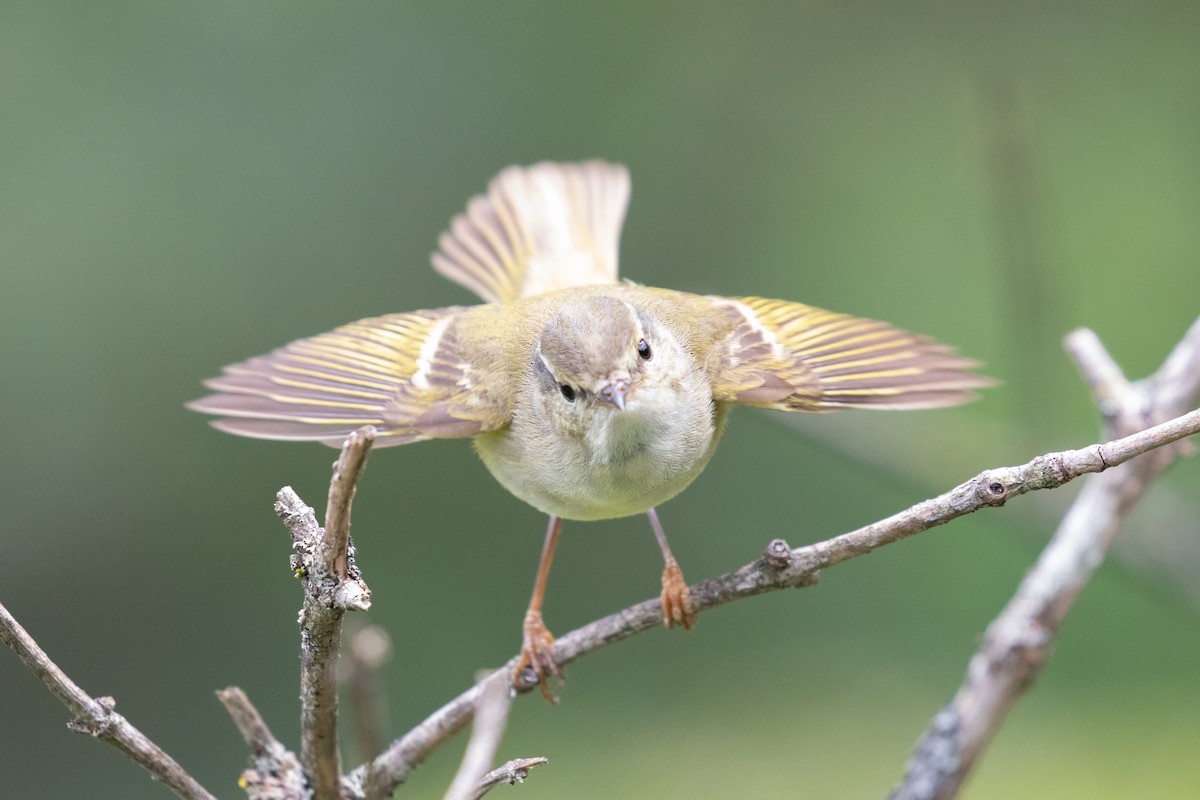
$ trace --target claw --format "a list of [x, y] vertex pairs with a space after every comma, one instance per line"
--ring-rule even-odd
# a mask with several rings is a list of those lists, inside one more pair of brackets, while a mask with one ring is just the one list
[[543, 697], [549, 702], [556, 703], [558, 699], [549, 685], [549, 676], [554, 676], [560, 685], [563, 681], [563, 672], [555, 661], [553, 652], [554, 638], [544, 624], [540, 612], [531, 609], [526, 614], [523, 624], [523, 640], [520, 658], [514, 672], [513, 685], [522, 685], [522, 673], [527, 669], [532, 673], [538, 684]]
[[673, 559], [668, 561], [662, 574], [662, 592], [660, 597], [664, 627], [668, 628], [678, 625], [690, 630], [695, 623], [696, 616], [691, 595], [680, 568]]

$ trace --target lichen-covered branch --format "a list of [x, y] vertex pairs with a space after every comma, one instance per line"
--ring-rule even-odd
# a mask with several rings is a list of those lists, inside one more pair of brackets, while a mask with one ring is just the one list
[[325, 528], [319, 527], [313, 510], [288, 486], [278, 492], [275, 511], [291, 532], [293, 543], [293, 568], [303, 581], [304, 601], [301, 616], [301, 760], [316, 800], [336, 800], [341, 797], [339, 757], [336, 730], [337, 713], [336, 666], [343, 613], [349, 609], [366, 610], [370, 604], [370, 593], [355, 564], [353, 549], [349, 544], [350, 509], [356, 485], [375, 434], [370, 426], [349, 435], [336, 462], [330, 488]]
[[215, 693], [226, 708], [250, 748], [253, 767], [243, 772], [238, 783], [252, 800], [306, 800], [308, 796], [307, 783], [298, 758], [275, 738], [257, 710], [240, 688], [230, 687]]
[[0, 604], [0, 640], [16, 652], [22, 661], [75, 716], [68, 726], [73, 731], [87, 734], [111, 744], [185, 800], [215, 800], [214, 796], [207, 791], [173, 759], [115, 710], [115, 701], [110, 697], [93, 698], [70, 679], [49, 657], [4, 606]]

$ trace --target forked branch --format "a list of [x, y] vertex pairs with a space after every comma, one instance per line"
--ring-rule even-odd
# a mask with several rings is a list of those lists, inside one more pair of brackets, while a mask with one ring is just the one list
[[340, 768], [336, 727], [337, 713], [336, 668], [343, 615], [347, 609], [366, 610], [370, 604], [370, 593], [355, 564], [353, 549], [349, 543], [350, 511], [357, 484], [376, 432], [369, 426], [349, 435], [334, 466], [324, 529], [318, 525], [314, 513], [289, 486], [278, 492], [275, 510], [293, 535], [293, 568], [302, 579], [305, 597], [301, 614], [301, 762], [316, 800], [337, 800], [341, 797]]
[[[934, 717], [909, 760], [903, 781], [892, 793], [889, 800], [948, 800], [955, 797], [1013, 706], [1041, 672], [1061, 622], [1106, 555], [1121, 522], [1143, 494], [1153, 479], [1165, 468], [1178, 448], [1163, 447], [1153, 454], [1100, 475], [1088, 482], [1074, 501], [1051, 540], [1003, 610], [989, 626], [954, 698]], [[1080, 330], [1068, 335], [1065, 345], [1091, 389], [1103, 415], [1110, 435], [1127, 433], [1179, 414], [1191, 404], [1200, 388], [1200, 323], [1198, 319], [1161, 367], [1150, 379], [1131, 385], [1092, 331]], [[1187, 429], [1186, 421], [1200, 415], [1199, 410], [1109, 444], [1153, 437], [1153, 432], [1170, 428]], [[1114, 448], [1107, 446], [1098, 454], [1108, 460]]]

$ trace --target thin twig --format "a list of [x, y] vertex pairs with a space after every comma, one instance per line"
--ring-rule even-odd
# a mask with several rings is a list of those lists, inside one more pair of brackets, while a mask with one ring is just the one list
[[332, 556], [331, 570], [336, 577], [343, 580], [348, 577], [347, 553], [350, 534], [350, 525], [352, 504], [368, 453], [375, 438], [375, 429], [370, 425], [348, 435], [335, 465], [328, 496], [325, 525], [327, 544]]
[[370, 591], [359, 575], [349, 543], [350, 505], [370, 447], [374, 439], [374, 429], [368, 426], [349, 435], [335, 464], [331, 482], [325, 529], [318, 526], [314, 513], [289, 486], [278, 492], [275, 510], [290, 530], [293, 540], [293, 569], [302, 577], [305, 597], [301, 617], [301, 760], [316, 800], [337, 800], [340, 796], [340, 766], [336, 732], [337, 709], [336, 666], [343, 613], [349, 609], [365, 610], [370, 604]]
[[276, 739], [257, 710], [240, 688], [230, 687], [215, 693], [226, 708], [251, 750], [253, 767], [243, 772], [238, 783], [246, 791], [251, 799], [290, 800], [307, 800], [307, 783], [298, 758]]
[[1157, 413], [1165, 414], [1174, 409], [1185, 409], [1200, 393], [1200, 317], [1198, 317], [1149, 381], [1151, 386], [1147, 389], [1155, 398]]
[[468, 800], [480, 796], [479, 788], [482, 779], [488, 772], [492, 764], [506, 725], [511, 699], [507, 672], [503, 670], [493, 673], [483, 680], [474, 714], [473, 730], [459, 768], [443, 800]]
[[115, 710], [115, 701], [110, 697], [93, 698], [72, 681], [48, 656], [4, 606], [0, 604], [0, 640], [16, 652], [22, 661], [76, 717], [67, 725], [73, 731], [87, 734], [111, 744], [185, 800], [215, 800], [214, 796], [207, 791], [173, 759]]
[[[891, 800], [948, 800], [954, 798], [1012, 707], [1041, 671], [1061, 622], [1104, 558], [1120, 524], [1154, 478], [1171, 460], [1172, 448], [1164, 448], [1153, 455], [1097, 476], [1086, 484], [1059, 525], [1057, 531], [1000, 615], [990, 624], [954, 699], [936, 715], [907, 763], [905, 777], [890, 796]], [[1110, 431], [1127, 431], [1183, 410], [1200, 387], [1195, 377], [1200, 371], [1200, 320], [1155, 375], [1137, 390], [1129, 384], [1095, 335], [1088, 331], [1072, 333], [1065, 343], [1102, 408]], [[1113, 442], [1110, 452], [1122, 452], [1121, 442], [1145, 438], [1147, 431]], [[1166, 425], [1200, 415], [1198, 410]]]
[[502, 784], [512, 785], [524, 782], [532, 768], [548, 763], [548, 759], [544, 757], [512, 759], [499, 767], [487, 773], [480, 781], [474, 792], [467, 800], [477, 800], [493, 788]]
[[242, 690], [236, 686], [216, 691], [217, 697], [225, 707], [239, 731], [255, 756], [281, 745], [272, 733], [259, 713]]
[[1136, 410], [1144, 412], [1147, 398], [1138, 392], [1126, 378], [1124, 373], [1092, 330], [1084, 328], [1073, 331], [1064, 338], [1063, 346], [1074, 362], [1078, 370], [1091, 391], [1097, 406], [1103, 415], [1106, 423], [1116, 429], [1108, 431], [1110, 435], [1125, 435], [1145, 427], [1150, 422], [1142, 418], [1141, 424], [1128, 430], [1122, 430], [1116, 427], [1117, 419], [1130, 420]]
[[[767, 555], [734, 571], [689, 587], [697, 613], [738, 599], [784, 588], [808, 586], [815, 582], [818, 571], [983, 508], [1003, 505], [1007, 500], [1030, 491], [1056, 488], [1083, 474], [1101, 472], [1147, 452], [1200, 432], [1200, 409], [1186, 415], [1122, 439], [1078, 449], [1041, 455], [1022, 465], [987, 470], [939, 496], [917, 504], [894, 516], [828, 540], [791, 550], [771, 544]], [[370, 767], [369, 797], [386, 797], [440, 744], [469, 724], [481, 689], [478, 683], [447, 703], [394, 743], [371, 764], [358, 766], [350, 777], [363, 782]], [[639, 603], [559, 637], [554, 646], [554, 660], [561, 667], [594, 650], [662, 624], [660, 602], [656, 599]], [[517, 662], [516, 656], [503, 669], [510, 674]], [[515, 690], [525, 692], [533, 686], [520, 685]]]

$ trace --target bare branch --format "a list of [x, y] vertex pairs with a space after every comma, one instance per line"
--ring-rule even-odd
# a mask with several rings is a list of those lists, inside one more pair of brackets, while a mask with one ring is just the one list
[[[1039, 456], [1023, 465], [987, 470], [945, 493], [878, 522], [819, 543], [789, 550], [772, 541], [765, 556], [736, 570], [689, 587], [697, 613], [731, 601], [783, 588], [808, 586], [816, 582], [818, 571], [983, 508], [1003, 505], [1009, 499], [1033, 490], [1056, 488], [1083, 474], [1101, 472], [1156, 448], [1163, 447], [1200, 431], [1200, 409], [1168, 422], [1115, 441]], [[426, 720], [396, 741], [369, 765], [360, 765], [350, 777], [362, 783], [370, 770], [367, 797], [387, 797], [435, 748], [470, 722], [481, 690], [478, 683], [430, 715]], [[662, 624], [660, 602], [655, 598], [630, 607], [557, 638], [554, 648], [555, 662], [561, 666], [599, 648]], [[517, 662], [516, 656], [503, 669], [510, 674]], [[533, 685], [519, 685], [514, 690], [527, 692]]]
[[354, 562], [353, 549], [349, 544], [350, 507], [367, 454], [376, 434], [370, 426], [350, 434], [333, 469], [325, 528], [318, 527], [314, 512], [287, 486], [277, 494], [276, 512], [293, 535], [293, 569], [302, 577], [305, 597], [301, 617], [301, 759], [316, 800], [335, 800], [340, 797], [340, 766], [336, 732], [337, 707], [336, 668], [342, 617], [347, 609], [365, 610], [370, 604], [370, 593]]
[[546, 764], [549, 760], [544, 757], [534, 757], [532, 758], [519, 758], [511, 760], [486, 774], [481, 780], [469, 800], [477, 800], [496, 786], [503, 784], [513, 785], [524, 782], [532, 768]]
[[347, 553], [350, 534], [351, 507], [369, 450], [375, 439], [375, 429], [370, 425], [348, 435], [335, 465], [328, 496], [326, 516], [326, 544], [332, 557], [331, 572], [342, 581], [348, 577]]
[[173, 759], [115, 710], [115, 701], [110, 697], [93, 698], [72, 681], [48, 656], [4, 606], [0, 604], [0, 639], [16, 653], [22, 661], [76, 717], [67, 725], [71, 730], [87, 734], [111, 744], [185, 800], [215, 800], [214, 796], [207, 791]]
[[[1200, 394], [1200, 317], [1198, 317], [1153, 376], [1149, 380], [1150, 385], [1144, 390], [1154, 396], [1157, 413], [1161, 415], [1169, 415], [1174, 409], [1183, 410]], [[1194, 450], [1191, 442], [1182, 442], [1175, 450], [1181, 454], [1191, 454]]]
[[230, 687], [216, 693], [251, 749], [253, 767], [243, 772], [238, 782], [252, 800], [306, 800], [308, 795], [306, 779], [297, 757], [276, 739], [257, 710], [240, 688]]
[[1063, 344], [1092, 393], [1096, 403], [1110, 429], [1110, 435], [1124, 435], [1145, 427], [1148, 421], [1129, 430], [1119, 430], [1114, 427], [1119, 416], [1128, 420], [1136, 409], [1144, 410], [1146, 398], [1134, 388], [1093, 331], [1082, 327], [1065, 336]]
[[501, 670], [493, 673], [483, 680], [474, 714], [474, 726], [462, 762], [445, 796], [445, 800], [470, 800], [483, 794], [479, 790], [481, 781], [491, 766], [504, 731], [511, 702], [511, 698], [507, 671]]
[[[954, 797], [1006, 717], [1009, 710], [1040, 673], [1050, 645], [1068, 611], [1105, 556], [1121, 522], [1157, 474], [1171, 461], [1172, 449], [1164, 448], [1153, 455], [1098, 476], [1086, 484], [1061, 522], [1055, 534], [1000, 615], [990, 625], [953, 700], [936, 715], [907, 764], [905, 778], [890, 796], [891, 800], [947, 800]], [[1178, 414], [1200, 388], [1200, 319], [1156, 374], [1136, 388], [1131, 386], [1091, 331], [1075, 331], [1065, 343], [1098, 401], [1110, 431], [1136, 430], [1148, 421]], [[1187, 420], [1200, 416], [1198, 410], [1166, 423], [1096, 448], [1104, 460], [1145, 452], [1142, 446], [1157, 431], [1187, 429]]]
[[271, 732], [262, 717], [239, 687], [229, 687], [215, 693], [231, 716], [236, 726], [255, 756], [281, 745]]

